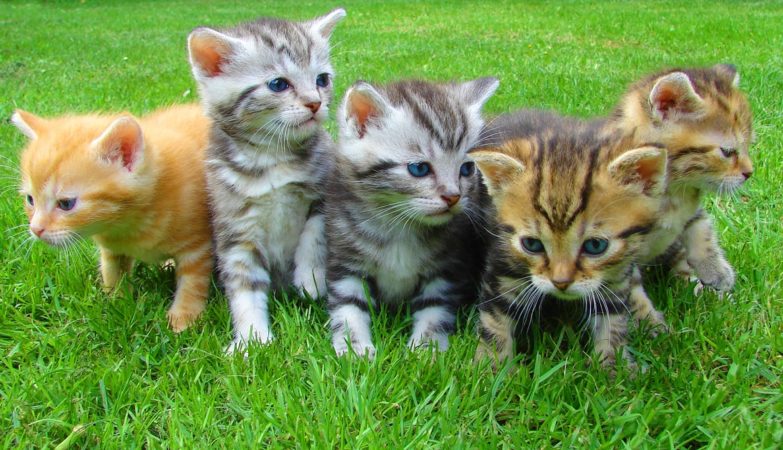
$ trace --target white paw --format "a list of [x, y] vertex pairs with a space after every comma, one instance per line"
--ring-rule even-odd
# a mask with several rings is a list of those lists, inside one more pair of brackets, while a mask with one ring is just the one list
[[357, 355], [366, 358], [371, 361], [375, 359], [376, 349], [372, 343], [361, 343], [355, 342], [350, 345], [344, 340], [333, 344], [337, 356], [340, 357], [352, 351]]
[[324, 271], [316, 270], [305, 275], [300, 274], [297, 270], [294, 274], [294, 285], [298, 288], [301, 295], [308, 295], [312, 300], [326, 295], [326, 283]]
[[247, 357], [248, 346], [253, 343], [257, 343], [262, 345], [270, 343], [275, 338], [269, 329], [267, 329], [260, 332], [253, 331], [250, 336], [245, 337], [239, 336], [235, 337], [233, 341], [226, 347], [225, 352], [227, 355], [231, 355], [235, 353], [240, 353]]
[[442, 352], [444, 352], [448, 349], [449, 345], [448, 335], [443, 333], [435, 333], [428, 336], [417, 336], [411, 337], [408, 343], [408, 348], [412, 350], [425, 349], [431, 347], [433, 347]]

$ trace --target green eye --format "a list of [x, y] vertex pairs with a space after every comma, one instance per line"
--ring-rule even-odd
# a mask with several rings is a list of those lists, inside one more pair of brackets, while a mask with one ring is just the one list
[[589, 255], [593, 256], [597, 256], [604, 253], [608, 248], [609, 243], [608, 240], [599, 238], [592, 238], [585, 241], [582, 247], [584, 252]]
[[535, 238], [529, 237], [522, 237], [521, 240], [522, 247], [529, 252], [535, 254], [544, 252], [544, 246], [541, 240]]

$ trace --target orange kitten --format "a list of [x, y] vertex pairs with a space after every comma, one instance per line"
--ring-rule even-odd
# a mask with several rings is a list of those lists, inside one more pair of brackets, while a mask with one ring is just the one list
[[130, 272], [134, 259], [151, 262], [172, 258], [176, 261], [177, 287], [174, 301], [168, 312], [169, 325], [177, 333], [191, 325], [204, 309], [212, 267], [212, 248], [203, 165], [203, 160], [210, 123], [196, 104], [169, 107], [138, 120], [130, 115], [84, 115], [45, 119], [21, 110], [15, 112], [11, 122], [31, 140], [21, 156], [22, 188], [32, 235], [52, 246], [64, 247], [81, 237], [92, 237], [100, 248], [103, 285], [108, 289], [114, 288], [122, 275]]

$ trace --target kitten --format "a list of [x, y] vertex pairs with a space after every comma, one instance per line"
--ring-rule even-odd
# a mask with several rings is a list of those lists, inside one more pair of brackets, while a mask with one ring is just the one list
[[[724, 256], [710, 217], [701, 207], [705, 192], [732, 193], [752, 175], [753, 167], [748, 151], [752, 138], [752, 115], [747, 99], [738, 88], [739, 76], [735, 67], [727, 64], [719, 64], [708, 68], [671, 70], [649, 76], [630, 87], [612, 116], [603, 125], [607, 132], [619, 131], [629, 135], [637, 142], [656, 142], [665, 145], [669, 153], [669, 183], [658, 224], [650, 234], [641, 262], [648, 264], [664, 261], [678, 272], [687, 276], [694, 272], [700, 283], [725, 293], [733, 288], [735, 277], [734, 271]], [[653, 323], [665, 323], [641, 286], [641, 275], [632, 296], [631, 307], [637, 319], [651, 318]]]
[[443, 351], [454, 328], [456, 309], [476, 297], [485, 250], [480, 231], [483, 222], [480, 179], [467, 152], [476, 144], [482, 125], [481, 108], [498, 87], [498, 81], [493, 78], [484, 78], [460, 84], [436, 84], [419, 81], [403, 81], [380, 87], [357, 81], [347, 93], [338, 117], [340, 136], [334, 169], [327, 182], [324, 206], [328, 247], [327, 289], [333, 345], [337, 354], [342, 355], [351, 348], [358, 354], [374, 358], [375, 351], [370, 332], [370, 309], [384, 303], [394, 307], [409, 305], [413, 318], [413, 330], [407, 345], [413, 349], [432, 345]]
[[[618, 132], [630, 137], [637, 146], [655, 142], [666, 147], [669, 155], [668, 187], [664, 196], [660, 220], [650, 234], [639, 261], [645, 265], [657, 263], [663, 259], [680, 273], [690, 275], [692, 266], [701, 282], [720, 291], [730, 290], [734, 282], [734, 272], [724, 257], [709, 216], [700, 206], [705, 192], [716, 191], [720, 193], [733, 192], [752, 174], [753, 168], [747, 151], [752, 136], [751, 113], [747, 100], [738, 88], [739, 77], [733, 65], [721, 64], [709, 68], [672, 70], [649, 76], [631, 86], [611, 117], [594, 120], [584, 126], [600, 129], [605, 136]], [[496, 144], [515, 137], [526, 137], [548, 123], [560, 121], [579, 122], [578, 119], [560, 117], [555, 113], [532, 110], [524, 110], [498, 117], [483, 132], [482, 139]], [[663, 315], [653, 307], [641, 284], [641, 274], [637, 269], [630, 306], [636, 319], [648, 319], [660, 329], [667, 329]]]
[[481, 148], [471, 153], [484, 178], [495, 207], [496, 229], [480, 298], [479, 346], [475, 359], [495, 356], [501, 360], [512, 357], [514, 338], [542, 302], [583, 302], [587, 322], [591, 328], [594, 348], [604, 366], [612, 366], [619, 349], [629, 364], [634, 364], [625, 348], [627, 320], [626, 303], [631, 287], [631, 277], [638, 255], [643, 251], [646, 235], [654, 225], [665, 185], [666, 151], [656, 146], [632, 147], [627, 138], [601, 139], [594, 129], [580, 127], [578, 123], [554, 122], [525, 139], [511, 139], [498, 146]]
[[122, 276], [130, 272], [134, 259], [151, 262], [172, 258], [176, 261], [177, 285], [174, 301], [168, 312], [169, 325], [176, 332], [182, 331], [194, 322], [204, 309], [212, 267], [211, 229], [209, 224], [203, 163], [210, 122], [197, 105], [174, 106], [136, 120], [130, 115], [86, 115], [44, 119], [17, 109], [11, 122], [31, 140], [21, 157], [22, 187], [31, 235], [54, 247], [65, 247], [81, 237], [91, 237], [99, 246], [103, 283], [108, 290], [114, 288]]
[[[324, 16], [307, 22], [294, 22], [265, 18], [220, 30], [204, 27], [195, 29], [188, 38], [189, 58], [205, 109], [214, 122], [207, 154], [207, 177], [220, 277], [228, 297], [236, 336], [227, 351], [232, 352], [251, 341], [266, 343], [273, 338], [268, 315], [268, 293], [270, 285], [285, 286], [290, 283], [297, 244], [311, 244], [318, 237], [302, 235], [311, 205], [319, 197], [313, 186], [317, 181], [318, 162], [333, 144], [322, 127], [332, 96], [333, 71], [329, 58], [329, 38], [338, 21], [345, 16], [345, 10], [337, 9]], [[299, 254], [306, 261], [306, 249]]]

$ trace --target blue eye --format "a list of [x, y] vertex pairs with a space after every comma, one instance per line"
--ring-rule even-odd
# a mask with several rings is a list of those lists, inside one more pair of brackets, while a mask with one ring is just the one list
[[606, 239], [592, 238], [585, 241], [582, 247], [584, 252], [589, 255], [596, 256], [602, 254], [607, 250], [609, 243]]
[[534, 238], [528, 237], [524, 237], [520, 240], [524, 249], [531, 253], [542, 253], [544, 250], [544, 246], [541, 240]]
[[472, 162], [465, 162], [460, 168], [460, 175], [464, 177], [472, 176], [475, 171], [475, 164]]
[[316, 81], [317, 86], [321, 87], [323, 88], [328, 86], [329, 84], [330, 78], [328, 73], [322, 73], [317, 76]]
[[33, 195], [27, 195], [26, 198], [26, 200], [29, 206], [34, 206], [34, 200], [32, 196]]
[[69, 198], [65, 199], [62, 199], [58, 200], [57, 205], [58, 208], [64, 211], [70, 211], [75, 206], [76, 202], [76, 198]]
[[282, 92], [290, 87], [288, 81], [283, 78], [277, 78], [268, 82], [268, 87], [271, 91], [276, 92]]
[[431, 172], [431, 166], [425, 162], [419, 163], [409, 163], [407, 167], [410, 174], [415, 177], [423, 177], [427, 175]]

